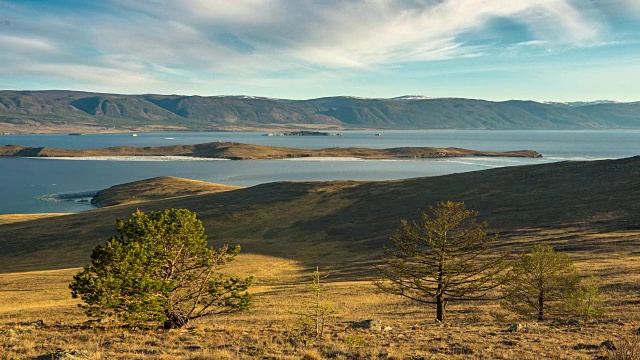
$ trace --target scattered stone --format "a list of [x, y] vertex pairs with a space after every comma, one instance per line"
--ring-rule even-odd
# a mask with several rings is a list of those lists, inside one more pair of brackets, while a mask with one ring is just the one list
[[17, 334], [15, 330], [13, 329], [9, 329], [4, 331], [3, 330], [2, 334], [5, 335], [10, 338], [15, 337]]
[[85, 359], [89, 358], [89, 353], [84, 350], [62, 350], [56, 352], [43, 355], [36, 357], [35, 360], [76, 360]]
[[455, 346], [450, 348], [450, 352], [453, 354], [458, 355], [470, 355], [474, 353], [474, 352], [470, 347], [463, 345], [461, 346]]
[[613, 341], [611, 340], [604, 340], [600, 345], [600, 347], [604, 347], [609, 350], [615, 350], [617, 349]]
[[302, 338], [302, 339], [295, 337], [290, 337], [288, 340], [289, 344], [295, 348], [299, 347], [300, 346], [306, 346], [307, 342], [306, 339]]
[[593, 344], [588, 344], [578, 343], [577, 345], [573, 346], [573, 349], [576, 350], [596, 350], [600, 348], [600, 346]]
[[411, 360], [428, 360], [428, 358], [422, 355], [414, 355], [406, 358], [406, 359]]
[[368, 319], [366, 320], [351, 322], [349, 326], [349, 327], [353, 329], [368, 329], [374, 331], [381, 331], [382, 329], [382, 321], [379, 319]]
[[509, 332], [521, 332], [526, 331], [528, 327], [527, 324], [522, 324], [518, 323], [510, 326], [506, 331]]
[[394, 329], [390, 326], [385, 326], [383, 329], [383, 331], [390, 331]]
[[164, 353], [162, 350], [158, 349], [139, 349], [134, 351], [136, 354], [147, 355], [160, 355]]
[[35, 320], [37, 321], [29, 322], [23, 322], [19, 323], [19, 325], [26, 326], [31, 326], [44, 327], [45, 325], [43, 320]]

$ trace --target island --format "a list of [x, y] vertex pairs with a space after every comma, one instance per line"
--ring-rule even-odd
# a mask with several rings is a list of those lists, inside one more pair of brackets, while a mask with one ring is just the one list
[[541, 153], [531, 150], [505, 151], [499, 152], [472, 150], [452, 147], [445, 148], [423, 147], [402, 147], [382, 149], [362, 148], [351, 147], [347, 148], [328, 148], [315, 150], [283, 147], [278, 147], [230, 142], [211, 142], [213, 143], [148, 147], [121, 146], [97, 149], [76, 150], [38, 147], [26, 147], [15, 145], [0, 146], [0, 156], [5, 157], [67, 158], [90, 157], [153, 156], [177, 156], [202, 158], [236, 160], [263, 159], [326, 158], [390, 159], [464, 157], [476, 156], [493, 157], [514, 157], [537, 158], [542, 157]]
[[276, 133], [269, 133], [261, 135], [263, 136], [270, 136], [268, 137], [277, 136], [341, 136], [341, 133], [334, 133], [315, 131], [307, 131], [304, 130], [300, 131], [292, 131]]

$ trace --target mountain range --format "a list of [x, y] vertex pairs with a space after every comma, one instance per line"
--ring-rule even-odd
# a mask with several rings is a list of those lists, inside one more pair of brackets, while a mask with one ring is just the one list
[[258, 129], [289, 127], [298, 128], [322, 127], [326, 128], [381, 129], [607, 129], [640, 129], [640, 102], [622, 103], [606, 101], [590, 102], [550, 103], [516, 100], [498, 102], [463, 98], [431, 98], [413, 95], [384, 99], [339, 96], [305, 100], [293, 100], [243, 96], [129, 95], [95, 93], [59, 90], [41, 91], [6, 91], [0, 91], [0, 128], [45, 126], [50, 129], [84, 126], [118, 129], [146, 129], [222, 130], [239, 128]]

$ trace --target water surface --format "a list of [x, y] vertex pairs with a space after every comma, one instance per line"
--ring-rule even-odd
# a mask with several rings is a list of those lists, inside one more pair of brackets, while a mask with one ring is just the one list
[[260, 133], [238, 132], [176, 133], [139, 133], [136, 138], [126, 134], [108, 134], [79, 136], [59, 135], [0, 135], [0, 145], [12, 144], [25, 146], [82, 149], [125, 145], [136, 146], [153, 146], [177, 144], [192, 144], [216, 141], [231, 141], [256, 144], [314, 149], [332, 147], [359, 147], [382, 148], [407, 146], [456, 147], [488, 151], [535, 150], [545, 155], [543, 159], [509, 158], [470, 158], [405, 160], [327, 161], [250, 160], [238, 161], [80, 161], [20, 158], [0, 158], [0, 214], [16, 213], [67, 212], [86, 210], [92, 208], [87, 202], [62, 201], [48, 195], [97, 191], [117, 184], [165, 175], [175, 176], [231, 185], [249, 186], [268, 182], [288, 180], [381, 180], [440, 175], [499, 167], [567, 160], [591, 160], [607, 158], [622, 158], [640, 154], [640, 131], [511, 131], [455, 130], [415, 130], [411, 131], [347, 131], [336, 137], [263, 137]]

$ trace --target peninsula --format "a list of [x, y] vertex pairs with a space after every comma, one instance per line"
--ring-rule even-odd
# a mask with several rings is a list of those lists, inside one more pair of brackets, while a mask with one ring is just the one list
[[367, 159], [424, 158], [466, 157], [475, 156], [506, 157], [519, 157], [534, 158], [543, 157], [540, 153], [530, 150], [525, 150], [498, 152], [471, 150], [451, 147], [447, 148], [419, 147], [403, 147], [382, 149], [360, 148], [329, 148], [316, 150], [282, 147], [276, 147], [230, 142], [215, 142], [210, 143], [191, 145], [180, 145], [149, 147], [140, 147], [122, 146], [97, 149], [77, 150], [37, 147], [26, 147], [14, 145], [0, 146], [0, 156], [9, 157], [73, 158], [84, 157], [155, 156], [177, 156], [235, 160], [278, 159], [326, 157]]

